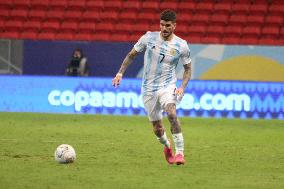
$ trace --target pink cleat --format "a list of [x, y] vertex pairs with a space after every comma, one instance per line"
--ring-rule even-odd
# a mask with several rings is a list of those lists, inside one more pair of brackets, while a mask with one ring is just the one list
[[177, 165], [181, 165], [182, 163], [182, 165], [186, 163], [185, 162], [184, 155], [180, 154], [177, 154], [175, 157], [175, 161]]
[[170, 145], [170, 148], [169, 148], [165, 146], [164, 149], [164, 154], [166, 159], [169, 164], [173, 164], [175, 162], [175, 158], [172, 151], [172, 147]]

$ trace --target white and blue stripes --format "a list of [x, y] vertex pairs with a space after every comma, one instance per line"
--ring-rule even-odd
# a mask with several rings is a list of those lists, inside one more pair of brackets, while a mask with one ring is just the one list
[[160, 89], [165, 87], [176, 83], [176, 68], [178, 63], [182, 63], [183, 65], [191, 63], [189, 55], [189, 49], [186, 41], [174, 35], [173, 39], [170, 41], [164, 41], [160, 36], [160, 32], [148, 32], [139, 39], [139, 41], [134, 45], [135, 51], [140, 52], [145, 51], [144, 58], [144, 69], [142, 85], [142, 95], [150, 95], [154, 93]]

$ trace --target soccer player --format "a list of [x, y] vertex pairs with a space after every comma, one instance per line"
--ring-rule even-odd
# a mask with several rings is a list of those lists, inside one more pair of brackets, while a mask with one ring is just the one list
[[[144, 69], [141, 92], [142, 92], [144, 106], [149, 119], [153, 126], [153, 130], [160, 143], [164, 145], [164, 152], [166, 160], [170, 165], [175, 163], [178, 165], [185, 163], [184, 154], [184, 142], [183, 135], [181, 131], [180, 123], [177, 118], [176, 109], [176, 104], [181, 99], [184, 94], [184, 90], [189, 82], [191, 75], [191, 66], [190, 51], [187, 42], [174, 34], [174, 31], [176, 27], [176, 13], [171, 10], [165, 10], [160, 15], [160, 31], [154, 32], [148, 32], [142, 36], [134, 46], [134, 47], [126, 56], [118, 72], [112, 81], [113, 86], [116, 87], [120, 85], [124, 73], [133, 60], [139, 52], [145, 52], [144, 57]], [[167, 117], [170, 123], [172, 136], [175, 146], [176, 152], [174, 156], [172, 149], [171, 142], [168, 138], [164, 127], [162, 123], [163, 111], [167, 112]], [[183, 64], [184, 70], [181, 86], [176, 87], [176, 68], [178, 63]]]

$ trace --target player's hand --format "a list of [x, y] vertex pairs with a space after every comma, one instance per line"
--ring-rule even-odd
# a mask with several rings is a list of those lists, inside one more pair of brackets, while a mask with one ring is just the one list
[[122, 74], [119, 73], [117, 74], [116, 75], [112, 81], [112, 84], [115, 88], [119, 86], [122, 79]]
[[184, 95], [184, 91], [183, 87], [180, 87], [175, 90], [176, 97], [177, 95], [177, 100], [180, 101], [181, 101]]

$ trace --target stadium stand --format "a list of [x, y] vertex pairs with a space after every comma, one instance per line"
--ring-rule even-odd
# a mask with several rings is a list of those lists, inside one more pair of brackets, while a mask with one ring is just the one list
[[181, 0], [177, 1], [123, 0], [82, 0], [78, 1], [72, 0], [6, 0], [0, 2], [0, 38], [17, 39], [48, 40], [95, 40], [102, 41], [106, 40], [117, 41], [136, 41], [146, 30], [159, 30], [158, 21], [160, 11], [169, 8], [176, 10], [178, 17], [178, 25], [176, 33], [185, 39], [192, 43], [211, 43], [234, 44], [241, 44], [284, 45], [284, 1], [280, 0], [195, 0], [189, 1]]

